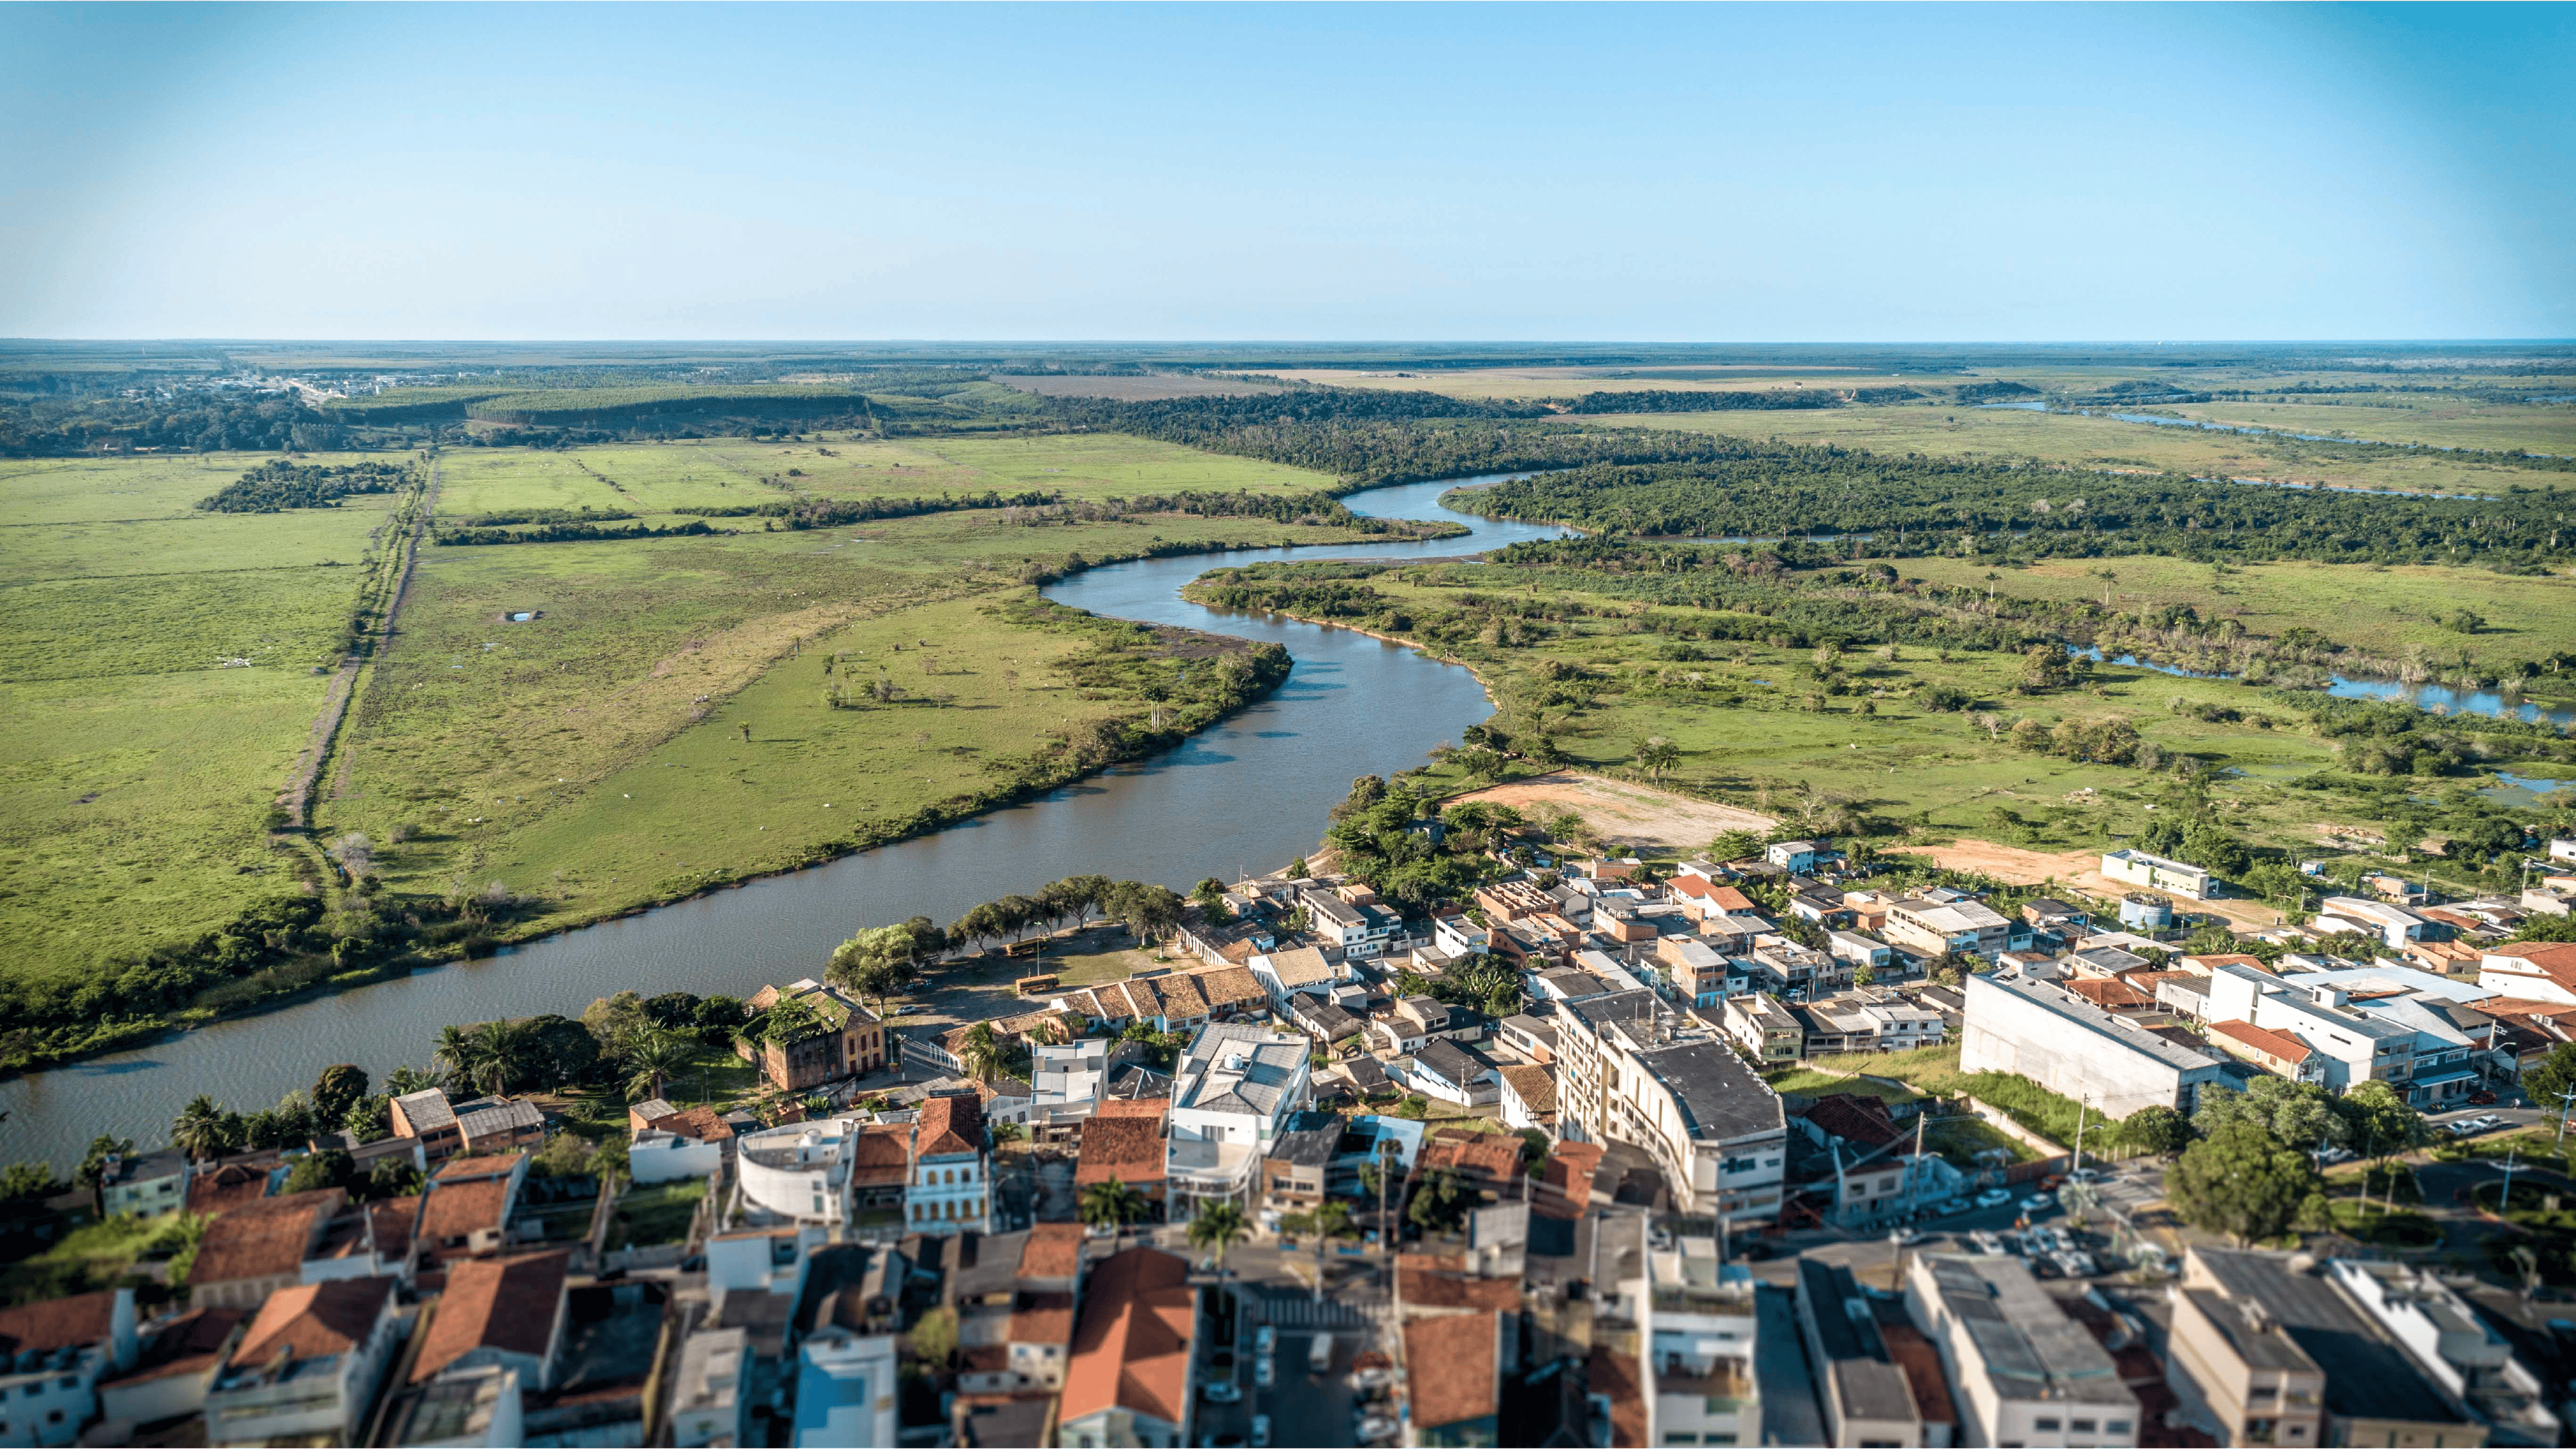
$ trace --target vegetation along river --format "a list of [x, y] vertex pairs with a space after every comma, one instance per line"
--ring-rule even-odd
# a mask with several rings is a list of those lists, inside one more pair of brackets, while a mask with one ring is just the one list
[[1490, 713], [1490, 703], [1471, 674], [1369, 636], [1270, 616], [1220, 613], [1178, 598], [1180, 587], [1208, 569], [1282, 559], [1454, 557], [1567, 530], [1459, 514], [1438, 507], [1440, 493], [1482, 477], [1370, 489], [1343, 500], [1355, 513], [1384, 518], [1453, 518], [1471, 528], [1469, 537], [1415, 542], [1202, 554], [1097, 567], [1048, 588], [1050, 597], [1100, 614], [1282, 643], [1296, 662], [1276, 693], [1173, 750], [936, 833], [462, 963], [178, 1035], [162, 1043], [0, 1083], [0, 1162], [46, 1158], [67, 1171], [98, 1132], [158, 1144], [182, 1104], [202, 1092], [241, 1112], [266, 1107], [334, 1062], [357, 1062], [378, 1078], [398, 1064], [426, 1065], [438, 1026], [554, 1012], [575, 1016], [590, 1000], [625, 989], [748, 995], [762, 984], [818, 974], [829, 951], [858, 928], [921, 914], [946, 922], [979, 903], [1079, 872], [1150, 881], [1183, 890], [1202, 876], [1269, 872], [1312, 849], [1354, 776], [1408, 769]]

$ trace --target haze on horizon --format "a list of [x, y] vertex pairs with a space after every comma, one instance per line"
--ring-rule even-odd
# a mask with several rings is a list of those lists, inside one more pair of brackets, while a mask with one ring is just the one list
[[2563, 6], [817, 7], [393, 6], [8, 6], [0, 18], [0, 335], [51, 338], [1216, 340], [1825, 341], [2564, 338], [2576, 334], [2575, 13]]

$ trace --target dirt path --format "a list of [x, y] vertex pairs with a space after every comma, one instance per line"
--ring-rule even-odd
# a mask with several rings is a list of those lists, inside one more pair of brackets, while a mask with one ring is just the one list
[[1530, 818], [1543, 818], [1568, 810], [1580, 815], [1607, 848], [1691, 852], [1703, 851], [1715, 836], [1731, 829], [1767, 833], [1778, 822], [1752, 811], [1694, 799], [1656, 788], [1571, 772], [1559, 772], [1459, 795], [1455, 800], [1484, 800], [1510, 806]]
[[[357, 680], [369, 656], [353, 651], [344, 655], [328, 687], [322, 710], [315, 721], [289, 783], [277, 801], [287, 813], [289, 830], [308, 825], [314, 791], [345, 719]], [[379, 624], [376, 647], [379, 655], [390, 647], [398, 614], [408, 593], [422, 537], [433, 514], [439, 483], [438, 464], [433, 460], [429, 480], [422, 493], [410, 531], [402, 542], [404, 554], [399, 574]]]
[[[1902, 847], [1900, 853], [1925, 857], [1941, 868], [1984, 874], [2013, 884], [2040, 884], [2054, 879], [2074, 888], [2115, 899], [2137, 887], [2102, 876], [2099, 869], [2100, 851], [2082, 850], [2051, 854], [1971, 839], [1960, 839], [1950, 846]], [[2222, 915], [2241, 933], [2270, 927], [2281, 922], [2281, 912], [2265, 901], [2240, 899], [2176, 900], [2183, 909]]]

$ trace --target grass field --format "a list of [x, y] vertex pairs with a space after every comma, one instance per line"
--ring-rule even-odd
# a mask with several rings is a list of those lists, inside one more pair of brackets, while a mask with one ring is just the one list
[[[1955, 586], [1986, 588], [1988, 571], [2002, 574], [1992, 587], [2011, 597], [2052, 600], [2103, 598], [2105, 567], [2117, 576], [2110, 586], [2115, 605], [2125, 610], [2187, 603], [2208, 619], [2237, 617], [2251, 633], [2276, 637], [2293, 628], [2309, 628], [2342, 645], [2387, 657], [2417, 646], [2450, 660], [2464, 649], [2481, 660], [2500, 661], [2545, 655], [2576, 639], [2576, 578], [2507, 576], [2481, 570], [2425, 566], [2376, 567], [2295, 561], [2229, 567], [2222, 576], [2205, 564], [2159, 556], [2136, 556], [2111, 561], [2053, 560], [2000, 570], [1966, 560], [1931, 557], [1900, 560], [1900, 574]], [[2461, 634], [2439, 621], [2465, 607], [2483, 615], [2487, 624], [2475, 635]]]
[[260, 826], [320, 707], [327, 681], [314, 668], [332, 657], [391, 495], [354, 496], [340, 508], [271, 515], [200, 514], [193, 505], [267, 456], [234, 454], [0, 463], [0, 668], [0, 848], [9, 893], [0, 906], [0, 972], [13, 977], [81, 972], [106, 959], [206, 930], [232, 916], [247, 897], [286, 888], [285, 871]]
[[2476, 493], [2567, 483], [2567, 476], [2436, 454], [2354, 459], [2330, 455], [2335, 445], [2121, 421], [2110, 417], [1913, 403], [1816, 411], [1621, 414], [1585, 419], [1603, 425], [1689, 430], [1725, 436], [1837, 445], [1901, 455], [1908, 452], [2000, 462], [2032, 460], [2078, 469], [2161, 471], [2374, 489]]
[[1675, 367], [1509, 367], [1400, 372], [1317, 368], [1281, 370], [1274, 375], [1330, 386], [1386, 391], [1427, 391], [1468, 400], [1569, 400], [1591, 392], [1668, 391], [1766, 391], [1788, 389], [1844, 389], [1857, 387], [1944, 386], [1961, 379], [1888, 375], [1861, 368]]
[[2232, 402], [2175, 405], [2159, 409], [2199, 420], [2354, 438], [2369, 441], [2500, 450], [2525, 450], [2563, 455], [2576, 454], [2576, 404], [2501, 403], [2421, 394], [2365, 394], [2290, 403]]

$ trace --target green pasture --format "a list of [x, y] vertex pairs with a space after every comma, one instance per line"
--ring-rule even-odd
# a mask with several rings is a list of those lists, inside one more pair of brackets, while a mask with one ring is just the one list
[[2170, 405], [2156, 409], [2200, 420], [2383, 442], [2508, 451], [2518, 450], [2576, 455], [2576, 405], [2496, 402], [2437, 394], [2353, 394], [2286, 402], [2220, 402]]

